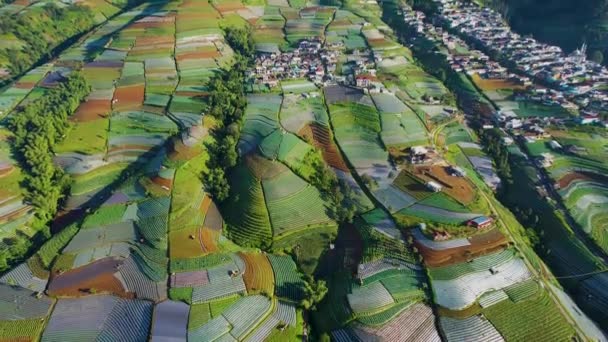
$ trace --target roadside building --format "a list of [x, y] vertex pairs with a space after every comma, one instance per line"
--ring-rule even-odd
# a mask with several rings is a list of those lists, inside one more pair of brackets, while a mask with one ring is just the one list
[[493, 223], [493, 219], [490, 217], [485, 216], [481, 216], [468, 221], [467, 225], [471, 226], [477, 229], [483, 229], [488, 227]]

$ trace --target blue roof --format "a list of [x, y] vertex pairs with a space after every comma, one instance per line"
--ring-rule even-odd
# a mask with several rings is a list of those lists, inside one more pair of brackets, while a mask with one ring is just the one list
[[480, 217], [475, 218], [471, 220], [473, 222], [477, 224], [482, 224], [486, 222], [492, 220], [488, 217], [484, 216], [480, 216]]

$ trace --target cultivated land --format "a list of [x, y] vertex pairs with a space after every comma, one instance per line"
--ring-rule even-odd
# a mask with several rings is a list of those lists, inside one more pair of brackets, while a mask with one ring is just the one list
[[[54, 60], [32, 69], [0, 93], [0, 105], [6, 105], [0, 133], [0, 236], [3, 246], [19, 252], [18, 238], [37, 236], [32, 252], [6, 259], [0, 279], [0, 341], [156, 340], [225, 341], [301, 341], [306, 335], [338, 341], [544, 340], [554, 341], [603, 339], [597, 327], [557, 288], [550, 271], [533, 251], [519, 221], [497, 201], [493, 190], [500, 182], [496, 163], [450, 91], [440, 80], [425, 71], [382, 19], [382, 10], [376, 3], [348, 1], [332, 6], [300, 1], [185, 0], [144, 3], [121, 13], [106, 4], [105, 20], [82, 40], [68, 45]], [[586, 132], [575, 133], [552, 126], [551, 133], [562, 145], [584, 145], [589, 154], [574, 156], [564, 151], [549, 172], [560, 185], [559, 194], [577, 222], [588, 224], [587, 234], [605, 248], [603, 201], [603, 151]], [[21, 125], [18, 116], [30, 118], [29, 106], [54, 104], [55, 93], [83, 78], [83, 98], [69, 98], [66, 113], [51, 112], [61, 135], [38, 129], [33, 119]], [[45, 176], [36, 163], [47, 160], [55, 181], [66, 175], [65, 198], [49, 224], [33, 192], [45, 188], [30, 179]], [[596, 294], [602, 286], [601, 274], [582, 281], [584, 291]], [[0, 6], [2, 12], [28, 11], [35, 3]], [[502, 90], [512, 84], [480, 81], [488, 91]], [[529, 150], [543, 153], [547, 147], [531, 145]], [[48, 223], [53, 230], [50, 239], [43, 234]], [[592, 308], [602, 313], [603, 301]], [[34, 154], [40, 144], [49, 148]], [[86, 2], [95, 9], [103, 4]]]

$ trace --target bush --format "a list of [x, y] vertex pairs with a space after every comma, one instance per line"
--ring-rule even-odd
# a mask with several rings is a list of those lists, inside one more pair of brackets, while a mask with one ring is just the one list
[[42, 246], [37, 253], [41, 260], [43, 265], [48, 269], [55, 258], [60, 252], [67, 244], [78, 231], [79, 229], [78, 225], [73, 224], [66, 227], [61, 231], [53, 236], [45, 243]]

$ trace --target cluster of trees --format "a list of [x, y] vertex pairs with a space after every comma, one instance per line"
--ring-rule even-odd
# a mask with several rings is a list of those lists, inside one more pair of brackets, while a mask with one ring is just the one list
[[64, 139], [70, 127], [68, 119], [84, 98], [90, 91], [90, 87], [82, 74], [78, 72], [72, 72], [58, 87], [48, 91], [45, 95], [21, 108], [12, 116], [8, 124], [14, 135], [14, 146], [25, 174], [26, 200], [37, 209], [37, 216], [44, 225], [54, 217], [61, 199], [69, 187], [70, 179], [61, 168], [54, 166], [52, 159], [52, 152], [55, 145]]
[[93, 27], [95, 23], [93, 12], [87, 7], [79, 5], [72, 5], [60, 7], [50, 1], [45, 6], [34, 8], [29, 8], [19, 15], [4, 14], [0, 16], [0, 36], [7, 35], [14, 35], [21, 43], [0, 49], [0, 60], [8, 60], [7, 66], [13, 77], [28, 70], [38, 62], [52, 56], [53, 50], [64, 44], [71, 44], [71, 38], [80, 35]]
[[304, 156], [303, 163], [309, 166], [313, 170], [308, 180], [311, 184], [321, 191], [325, 198], [330, 201], [331, 205], [330, 210], [330, 216], [340, 223], [352, 223], [354, 217], [356, 213], [356, 209], [353, 189], [343, 180], [338, 178], [334, 172], [327, 166], [323, 160], [319, 151], [312, 151]]
[[484, 130], [480, 131], [480, 139], [482, 144], [488, 153], [494, 160], [499, 177], [504, 181], [511, 182], [511, 168], [509, 160], [509, 152], [502, 140], [503, 137], [499, 129], [493, 128], [495, 129]]
[[244, 110], [247, 104], [244, 88], [245, 78], [245, 73], [253, 61], [254, 47], [251, 31], [246, 29], [227, 27], [225, 36], [226, 40], [235, 52], [234, 63], [229, 70], [223, 70], [210, 81], [207, 114], [217, 119], [217, 125], [211, 132], [214, 141], [206, 144], [209, 157], [207, 164], [207, 170], [203, 175], [203, 180], [207, 191], [215, 199], [221, 202], [228, 197], [230, 188], [227, 178], [228, 171], [237, 164], [238, 160], [237, 144], [239, 140]]
[[46, 92], [44, 96], [19, 108], [9, 120], [8, 126], [14, 134], [13, 148], [24, 173], [25, 201], [31, 204], [36, 210], [36, 218], [31, 224], [38, 232], [34, 238], [18, 233], [13, 237], [4, 239], [0, 248], [0, 272], [9, 268], [20, 261], [30, 251], [33, 246], [43, 243], [49, 236], [48, 222], [53, 218], [64, 195], [69, 188], [70, 178], [63, 170], [55, 166], [52, 161], [53, 147], [65, 137], [70, 127], [68, 120], [69, 115], [74, 111], [80, 102], [90, 91], [89, 85], [80, 73], [74, 72], [62, 83], [56, 88]]
[[303, 299], [299, 303], [302, 308], [306, 310], [316, 310], [318, 305], [323, 299], [326, 295], [328, 291], [327, 284], [325, 280], [315, 280], [312, 276], [307, 276], [305, 280], [305, 284], [303, 289], [304, 293]]

